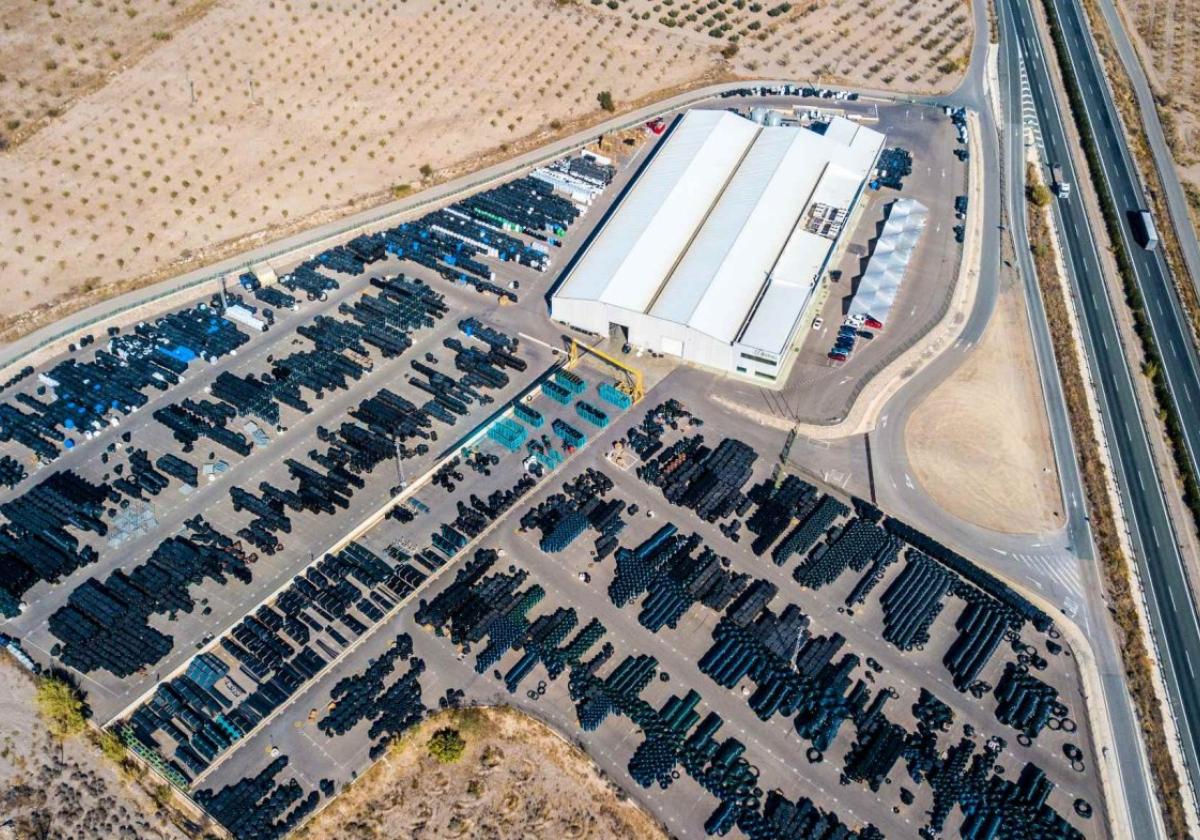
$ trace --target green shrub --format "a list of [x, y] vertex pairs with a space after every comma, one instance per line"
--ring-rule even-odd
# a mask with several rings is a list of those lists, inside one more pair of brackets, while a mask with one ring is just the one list
[[1052, 194], [1048, 187], [1044, 184], [1039, 182], [1031, 182], [1026, 186], [1027, 199], [1036, 206], [1040, 208], [1047, 206], [1052, 199]]
[[44, 676], [37, 681], [36, 700], [39, 713], [53, 737], [62, 739], [79, 734], [85, 728], [85, 718], [83, 701], [75, 688], [65, 681], [56, 677]]
[[429, 754], [440, 762], [446, 764], [458, 761], [461, 757], [467, 744], [457, 729], [447, 727], [440, 729], [433, 733], [428, 745]]

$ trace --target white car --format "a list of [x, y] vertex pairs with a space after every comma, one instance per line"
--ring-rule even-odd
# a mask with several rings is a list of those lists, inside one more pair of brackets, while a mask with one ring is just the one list
[[823, 319], [821, 316], [817, 316], [812, 323], [812, 330], [819, 330], [823, 325]]

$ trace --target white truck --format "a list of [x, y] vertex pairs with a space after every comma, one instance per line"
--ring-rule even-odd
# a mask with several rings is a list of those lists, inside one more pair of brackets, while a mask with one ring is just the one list
[[1135, 237], [1142, 248], [1148, 251], [1153, 251], [1157, 248], [1159, 240], [1154, 221], [1150, 212], [1146, 209], [1138, 209], [1130, 213], [1130, 219]]
[[1051, 168], [1052, 182], [1052, 189], [1059, 198], [1064, 199], [1069, 198], [1071, 191], [1071, 185], [1064, 180], [1062, 170], [1060, 166], [1056, 165]]

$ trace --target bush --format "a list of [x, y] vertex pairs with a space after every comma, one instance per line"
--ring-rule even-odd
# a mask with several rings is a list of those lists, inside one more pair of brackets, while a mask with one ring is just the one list
[[458, 761], [461, 757], [467, 744], [457, 729], [447, 727], [437, 730], [432, 736], [428, 745], [429, 754], [440, 762], [446, 764]]
[[611, 113], [615, 111], [615, 104], [610, 91], [601, 91], [597, 96], [597, 100], [600, 106], [603, 110]]
[[84, 705], [80, 696], [73, 686], [59, 678], [45, 675], [37, 683], [36, 701], [39, 712], [52, 735], [61, 739], [79, 734], [85, 727]]
[[156, 785], [152, 792], [152, 798], [157, 806], [161, 809], [165, 809], [171, 805], [173, 800], [173, 792], [170, 785], [165, 784]]
[[126, 747], [120, 738], [113, 732], [104, 729], [97, 738], [98, 744], [103, 754], [111, 761], [119, 765], [123, 763], [127, 757], [126, 752]]
[[1050, 190], [1044, 183], [1038, 182], [1029, 182], [1026, 187], [1027, 199], [1032, 203], [1039, 208], [1047, 206], [1052, 201], [1052, 194]]
[[425, 178], [430, 177], [433, 173], [433, 168], [427, 163], [421, 165], [419, 169], [420, 174]]

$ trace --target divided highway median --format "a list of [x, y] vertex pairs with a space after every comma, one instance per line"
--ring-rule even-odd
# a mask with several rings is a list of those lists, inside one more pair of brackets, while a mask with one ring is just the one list
[[1181, 781], [1165, 733], [1162, 704], [1156, 690], [1152, 657], [1140, 624], [1131, 563], [1123, 547], [1110, 491], [1110, 479], [1089, 405], [1087, 381], [1071, 324], [1070, 305], [1059, 270], [1047, 220], [1045, 190], [1035, 167], [1030, 166], [1027, 181], [1030, 186], [1027, 199], [1028, 237], [1051, 334], [1055, 358], [1070, 419], [1072, 435], [1080, 462], [1092, 467], [1081, 471], [1093, 535], [1101, 564], [1109, 601], [1108, 608], [1122, 634], [1120, 649], [1128, 683], [1141, 723], [1168, 836], [1180, 838], [1190, 836], [1183, 806]]
[[1147, 314], [1143, 297], [1120, 230], [1120, 215], [1107, 184], [1094, 174], [1102, 171], [1102, 164], [1090, 124], [1082, 115], [1086, 113], [1080, 88], [1068, 55], [1063, 32], [1052, 0], [1042, 0], [1058, 63], [1064, 82], [1069, 103], [1085, 154], [1089, 172], [1098, 197], [1110, 248], [1118, 269], [1126, 302], [1132, 314], [1134, 327], [1143, 351], [1143, 373], [1151, 381], [1160, 419], [1170, 448], [1182, 490], [1184, 502], [1191, 514], [1194, 528], [1200, 532], [1200, 481], [1188, 452], [1178, 409], [1163, 372], [1162, 361]]

